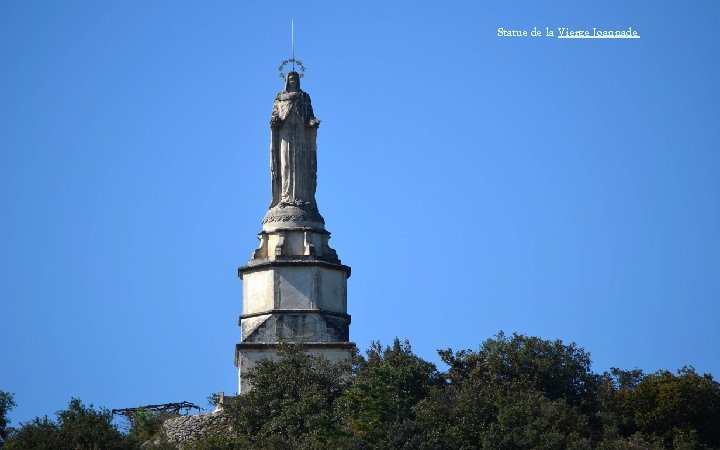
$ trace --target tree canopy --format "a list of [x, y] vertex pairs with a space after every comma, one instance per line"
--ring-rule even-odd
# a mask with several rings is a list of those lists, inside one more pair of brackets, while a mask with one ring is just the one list
[[2, 448], [11, 431], [8, 420], [7, 415], [9, 411], [16, 406], [13, 395], [10, 393], [4, 391], [0, 391], [0, 448]]
[[[615, 368], [600, 374], [592, 372], [590, 354], [576, 345], [517, 334], [500, 334], [483, 342], [477, 350], [440, 350], [444, 371], [413, 353], [409, 342], [397, 339], [389, 346], [373, 343], [364, 357], [357, 354], [337, 364], [306, 353], [300, 345], [281, 345], [278, 360], [262, 360], [247, 377], [254, 389], [239, 396], [226, 399], [224, 412], [230, 425], [221, 432], [205, 435], [184, 448], [201, 449], [336, 448], [359, 449], [625, 449], [720, 449], [720, 385], [710, 374], [699, 374], [692, 367], [646, 374], [639, 369], [623, 370]], [[88, 449], [139, 448], [148, 439], [142, 448], [172, 448], [156, 438], [161, 426], [152, 416], [137, 420], [128, 434], [118, 432], [107, 410], [84, 406], [78, 399], [72, 399], [67, 410], [58, 412], [54, 421], [38, 418], [9, 433], [6, 449]], [[10, 395], [0, 391], [0, 413], [4, 413], [14, 404]], [[0, 415], [0, 426], [7, 427], [4, 415]]]
[[102, 409], [95, 409], [92, 405], [86, 406], [78, 399], [73, 398], [70, 402], [68, 408], [57, 412], [55, 421], [39, 417], [30, 422], [22, 424], [21, 428], [15, 432], [7, 442], [5, 450], [26, 450], [30, 449], [45, 450], [107, 450], [132, 448], [130, 443], [122, 433], [112, 423], [112, 416], [108, 410]]

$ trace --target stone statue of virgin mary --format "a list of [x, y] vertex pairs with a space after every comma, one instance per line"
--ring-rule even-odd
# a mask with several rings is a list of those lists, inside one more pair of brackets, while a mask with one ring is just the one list
[[314, 117], [310, 96], [300, 89], [300, 78], [298, 72], [290, 71], [286, 78], [285, 89], [276, 96], [270, 120], [271, 130], [271, 162], [272, 198], [270, 207], [290, 205], [316, 207], [315, 197], [317, 164], [316, 149], [317, 128], [321, 122]]

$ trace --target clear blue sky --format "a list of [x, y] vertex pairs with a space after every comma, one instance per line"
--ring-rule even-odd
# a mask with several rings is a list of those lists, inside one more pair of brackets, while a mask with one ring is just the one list
[[[268, 121], [274, 96], [283, 87], [276, 68], [290, 53], [290, 20], [295, 19], [296, 53], [308, 68], [302, 82], [320, 119], [318, 201], [339, 256], [354, 270], [348, 284], [351, 337], [363, 350], [373, 340], [409, 339], [418, 355], [437, 363], [436, 348], [474, 348], [500, 330], [577, 343], [590, 352], [598, 373], [613, 367], [675, 370], [687, 364], [720, 377], [720, 40], [717, 29], [718, 1], [639, 1], [346, 2], [4, 1], [0, 10], [0, 389], [16, 393], [15, 423], [62, 409], [72, 396], [109, 408], [185, 400], [203, 404], [212, 391], [235, 392], [237, 380], [233, 359], [242, 289], [235, 270], [249, 259], [270, 198]], [[533, 26], [638, 30], [640, 40], [575, 40], [497, 37], [497, 27], [531, 30]]]

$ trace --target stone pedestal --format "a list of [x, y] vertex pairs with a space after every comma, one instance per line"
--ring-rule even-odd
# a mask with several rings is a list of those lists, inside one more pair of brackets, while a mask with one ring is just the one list
[[243, 308], [239, 323], [241, 327], [241, 343], [237, 344], [235, 362], [239, 372], [239, 392], [247, 390], [250, 386], [243, 381], [243, 374], [262, 358], [275, 358], [275, 352], [278, 342], [302, 343], [310, 353], [319, 354], [330, 360], [336, 360], [348, 357], [353, 346], [349, 341], [349, 327], [351, 319], [347, 312], [347, 279], [350, 275], [350, 267], [341, 264], [335, 251], [328, 246], [329, 233], [323, 229], [265, 227], [259, 235], [260, 245], [247, 265], [239, 268], [238, 275], [243, 281]]

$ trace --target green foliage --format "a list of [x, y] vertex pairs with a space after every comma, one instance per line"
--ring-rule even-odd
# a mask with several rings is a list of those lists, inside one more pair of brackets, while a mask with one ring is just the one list
[[[515, 334], [507, 338], [503, 333], [485, 341], [477, 351], [439, 351], [448, 368], [440, 373], [434, 365], [413, 354], [409, 342], [396, 339], [389, 348], [373, 342], [365, 359], [357, 355], [340, 364], [307, 354], [300, 345], [281, 345], [278, 359], [261, 361], [246, 377], [254, 389], [242, 395], [225, 399], [224, 408], [228, 426], [221, 422], [215, 430], [182, 448], [202, 450], [260, 449], [326, 449], [591, 449], [608, 450], [701, 449], [720, 448], [720, 384], [709, 375], [701, 375], [686, 367], [675, 374], [663, 371], [648, 375], [637, 369], [627, 371], [615, 369], [598, 376], [591, 371], [589, 354], [575, 345]], [[74, 398], [67, 409], [57, 413], [57, 421], [37, 418], [13, 433], [6, 442], [6, 449], [107, 449], [140, 448], [147, 440], [155, 443], [141, 448], [169, 449], [175, 447], [159, 438], [163, 417], [141, 411], [136, 414], [129, 434], [125, 437], [112, 425], [109, 411], [86, 406]], [[6, 412], [14, 406], [12, 395], [0, 391], [0, 424], [7, 436]]]
[[59, 428], [57, 424], [48, 420], [45, 416], [42, 420], [39, 417], [28, 423], [21, 424], [21, 427], [6, 443], [4, 450], [23, 450], [27, 449], [44, 450], [53, 450], [71, 447], [63, 446], [60, 437]]
[[140, 445], [147, 441], [152, 441], [159, 437], [159, 434], [162, 428], [162, 424], [166, 419], [176, 416], [168, 414], [157, 414], [147, 410], [139, 410], [134, 413], [131, 427], [127, 439], [131, 442]]
[[591, 372], [589, 354], [574, 344], [565, 345], [559, 340], [549, 341], [517, 334], [507, 337], [501, 332], [495, 338], [486, 340], [477, 352], [468, 350], [453, 352], [449, 350], [440, 351], [440, 356], [450, 368], [445, 375], [447, 384], [434, 390], [417, 406], [418, 420], [428, 445], [440, 448], [475, 448], [479, 442], [486, 448], [590, 448], [602, 433], [597, 400], [600, 377]]
[[16, 405], [14, 399], [13, 394], [4, 391], [0, 391], [0, 448], [2, 448], [9, 435], [11, 430], [8, 425], [9, 423], [7, 417], [8, 412], [13, 409]]
[[569, 405], [562, 399], [551, 400], [537, 391], [520, 389], [495, 396], [493, 403], [497, 409], [497, 415], [488, 425], [487, 430], [480, 433], [484, 447], [498, 449], [533, 448], [533, 449], [590, 448], [590, 431], [587, 424], [587, 418], [582, 415], [577, 408]]
[[498, 412], [497, 399], [502, 397], [504, 393], [495, 386], [476, 379], [468, 379], [461, 382], [455, 381], [443, 387], [431, 390], [426, 398], [416, 406], [417, 422], [423, 433], [427, 448], [475, 448], [483, 439], [483, 433], [496, 419]]
[[392, 347], [383, 348], [379, 343], [373, 343], [366, 360], [354, 354], [349, 362], [334, 364], [323, 359], [307, 355], [300, 346], [287, 345], [280, 348], [280, 359], [260, 362], [247, 377], [253, 388], [250, 392], [232, 399], [226, 399], [225, 412], [232, 420], [233, 436], [210, 436], [197, 443], [198, 448], [330, 448], [415, 448], [420, 435], [415, 424], [414, 406], [426, 396], [430, 388], [441, 385], [441, 379], [435, 366], [413, 355], [409, 343], [396, 340]]
[[388, 439], [394, 439], [396, 445], [412, 439], [407, 434], [415, 434], [415, 405], [426, 396], [430, 388], [440, 384], [441, 378], [435, 366], [413, 354], [408, 340], [401, 342], [396, 337], [392, 347], [383, 348], [379, 342], [373, 342], [367, 353], [367, 362], [360, 365], [351, 383], [338, 401], [338, 407], [341, 419], [350, 434], [373, 446], [388, 444]]
[[509, 337], [501, 333], [482, 344], [478, 351], [440, 351], [441, 357], [449, 366], [445, 373], [438, 372], [434, 365], [414, 355], [408, 342], [395, 341], [389, 348], [373, 342], [365, 360], [356, 356], [350, 370], [304, 354], [299, 347], [284, 347], [281, 360], [261, 362], [250, 375], [254, 390], [230, 401], [225, 409], [232, 419], [234, 434], [209, 437], [197, 443], [199, 449], [261, 448], [450, 449], [628, 449], [697, 449], [719, 447], [717, 432], [720, 428], [718, 383], [708, 375], [699, 376], [693, 369], [684, 369], [676, 375], [664, 372], [646, 376], [639, 370], [624, 371], [616, 369], [602, 375], [592, 373], [589, 354], [575, 345], [515, 334]]
[[21, 428], [7, 442], [5, 449], [10, 450], [42, 449], [55, 450], [108, 450], [129, 448], [124, 437], [111, 422], [113, 415], [106, 409], [95, 410], [92, 405], [86, 406], [78, 399], [71, 399], [68, 409], [56, 412], [57, 422], [49, 421], [46, 417], [42, 419], [36, 418], [31, 422], [22, 424]]
[[454, 354], [451, 350], [439, 351], [440, 355], [444, 362], [450, 366], [448, 377], [451, 382], [457, 382], [470, 377], [494, 384], [518, 383], [526, 387], [540, 392], [551, 400], [562, 399], [573, 405], [581, 405], [587, 403], [594, 395], [597, 379], [590, 369], [591, 364], [590, 355], [573, 343], [566, 345], [559, 340], [550, 341], [518, 334], [513, 334], [509, 339], [501, 332], [493, 339], [489, 339], [484, 342], [478, 352], [461, 351]]
[[350, 378], [350, 365], [346, 363], [335, 364], [323, 359], [306, 354], [301, 346], [287, 344], [279, 348], [280, 361], [263, 360], [247, 376], [247, 381], [254, 387], [251, 391], [225, 404], [225, 411], [231, 417], [233, 429], [238, 431], [236, 439], [255, 448], [330, 448], [343, 435], [334, 419], [333, 410], [334, 401], [339, 397]]
[[643, 378], [632, 387], [622, 387], [617, 390], [615, 404], [620, 429], [623, 434], [640, 432], [646, 435], [659, 437], [667, 447], [684, 448], [720, 447], [720, 384], [707, 374], [701, 376], [692, 368], [683, 368], [675, 375], [667, 371], [660, 371]]
[[607, 436], [595, 447], [599, 450], [665, 450], [666, 448], [660, 439], [655, 436], [647, 436], [642, 433], [638, 432], [628, 436], [621, 436], [617, 435]]

